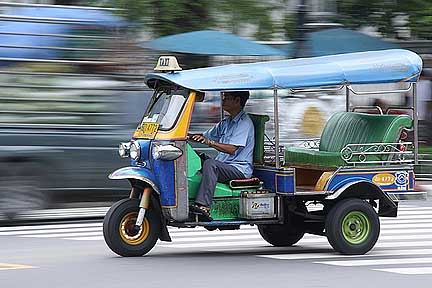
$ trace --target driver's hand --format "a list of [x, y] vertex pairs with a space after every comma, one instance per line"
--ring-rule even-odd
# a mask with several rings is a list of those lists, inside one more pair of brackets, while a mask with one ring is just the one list
[[190, 136], [190, 140], [191, 139], [194, 141], [204, 144], [208, 144], [209, 140], [202, 135], [198, 134], [194, 134]]

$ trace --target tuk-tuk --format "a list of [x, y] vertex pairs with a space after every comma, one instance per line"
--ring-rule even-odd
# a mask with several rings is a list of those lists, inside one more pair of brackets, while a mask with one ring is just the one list
[[[171, 241], [167, 226], [190, 228], [202, 226], [210, 230], [238, 229], [243, 225], [257, 225], [260, 235], [273, 246], [292, 246], [307, 233], [326, 236], [332, 247], [342, 254], [364, 254], [374, 247], [380, 232], [380, 217], [397, 217], [398, 199], [417, 198], [422, 195], [415, 191], [414, 165], [418, 160], [417, 112], [415, 105], [407, 110], [407, 114], [384, 113], [378, 106], [373, 114], [358, 111], [358, 107], [351, 107], [350, 94], [379, 94], [412, 92], [416, 104], [416, 83], [422, 69], [422, 60], [417, 54], [406, 50], [395, 49], [310, 58], [230, 65], [182, 71], [174, 57], [160, 57], [154, 72], [145, 76], [145, 84], [155, 90], [151, 102], [130, 141], [119, 145], [120, 157], [130, 157], [131, 165], [112, 172], [109, 179], [127, 179], [131, 186], [130, 197], [113, 204], [104, 218], [103, 232], [106, 243], [114, 252], [122, 256], [140, 256], [149, 252], [158, 241]], [[254, 171], [252, 179], [217, 184], [211, 209], [212, 221], [202, 222], [189, 211], [197, 192], [201, 179], [201, 159], [188, 141], [188, 131], [195, 102], [201, 101], [208, 91], [270, 90], [274, 92], [274, 137], [268, 137], [264, 124], [270, 119], [269, 115], [250, 114], [255, 130]], [[315, 91], [340, 91], [346, 95], [346, 112], [336, 112], [326, 123], [320, 139], [307, 141], [302, 147], [280, 147], [278, 114], [291, 111], [278, 111], [278, 93], [279, 89], [290, 89], [291, 93]], [[359, 92], [355, 88], [365, 84], [377, 84], [398, 82], [402, 88], [390, 91]], [[309, 209], [309, 204], [315, 204], [313, 209]], [[412, 133], [413, 139], [406, 138]]]

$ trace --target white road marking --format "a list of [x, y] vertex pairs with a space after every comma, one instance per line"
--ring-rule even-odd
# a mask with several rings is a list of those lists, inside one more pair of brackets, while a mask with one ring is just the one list
[[99, 241], [104, 240], [104, 237], [102, 236], [94, 236], [92, 237], [85, 237], [69, 238], [64, 238], [65, 240], [69, 240], [86, 241]]
[[371, 270], [377, 271], [395, 273], [399, 274], [412, 275], [431, 274], [432, 274], [432, 267], [411, 267], [407, 268], [389, 268], [377, 269], [373, 269]]
[[89, 231], [87, 232], [97, 231], [101, 231], [101, 227], [84, 227], [86, 228], [81, 228], [61, 229], [56, 229], [42, 230], [22, 231], [2, 232], [0, 232], [0, 236], [22, 235], [35, 234], [42, 234], [57, 233], [61, 233], [66, 232], [64, 233], [71, 232], [82, 232]]
[[362, 255], [342, 255], [336, 252], [330, 253], [308, 253], [284, 254], [262, 255], [256, 255], [259, 257], [274, 259], [279, 260], [303, 260], [327, 258], [338, 258], [342, 259], [361, 258], [371, 258], [387, 256], [392, 256], [415, 255], [423, 255], [432, 254], [432, 249], [415, 249], [411, 250], [371, 250], [368, 254]]
[[34, 230], [49, 229], [64, 228], [85, 227], [102, 227], [103, 223], [101, 222], [99, 223], [82, 223], [62, 224], [51, 224], [43, 225], [23, 226], [4, 227], [0, 227], [0, 231], [13, 231]]
[[328, 261], [324, 261], [314, 262], [314, 263], [338, 266], [352, 267], [353, 266], [367, 266], [390, 265], [394, 265], [417, 264], [427, 264], [432, 263], [432, 258], [426, 258], [401, 258], [381, 259], [361, 260], [363, 259], [349, 260]]
[[70, 237], [74, 237], [93, 236], [103, 236], [102, 233], [103, 235], [102, 231], [100, 231], [96, 232], [74, 233], [66, 233], [48, 234], [26, 235], [20, 236], [18, 237], [33, 238], [55, 238]]

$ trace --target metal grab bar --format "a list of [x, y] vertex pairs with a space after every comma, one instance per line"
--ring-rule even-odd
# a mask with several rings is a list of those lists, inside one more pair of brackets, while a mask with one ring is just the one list
[[378, 106], [356, 106], [354, 107], [353, 107], [351, 111], [353, 112], [357, 109], [363, 110], [364, 109], [377, 109], [380, 114], [382, 115], [384, 114], [382, 108]]
[[355, 91], [351, 85], [347, 85], [347, 89], [348, 89], [353, 93], [357, 95], [361, 95], [378, 94], [385, 94], [396, 93], [400, 93], [409, 92], [412, 88], [412, 84], [414, 84], [410, 82], [409, 85], [409, 87], [405, 89], [392, 90], [374, 91]]
[[341, 87], [333, 88], [295, 88], [290, 88], [289, 91], [294, 94], [304, 92], [304, 93], [313, 92], [335, 92], [343, 89], [344, 87], [344, 85], [339, 86]]

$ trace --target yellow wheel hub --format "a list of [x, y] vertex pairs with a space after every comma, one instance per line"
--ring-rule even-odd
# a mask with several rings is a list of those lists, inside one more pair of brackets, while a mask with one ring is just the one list
[[145, 218], [138, 232], [135, 231], [134, 226], [135, 225], [138, 213], [136, 212], [130, 212], [123, 217], [120, 223], [119, 228], [119, 234], [124, 242], [130, 245], [138, 245], [145, 241], [149, 235], [150, 227], [148, 220]]

